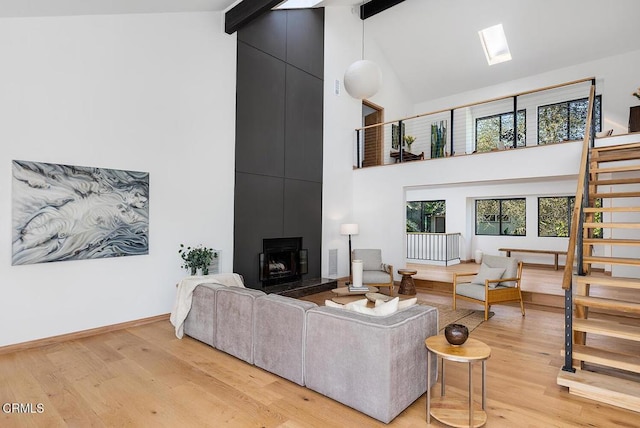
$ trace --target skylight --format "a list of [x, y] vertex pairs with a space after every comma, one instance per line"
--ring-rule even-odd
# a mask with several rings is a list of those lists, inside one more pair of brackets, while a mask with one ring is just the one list
[[307, 8], [311, 8], [321, 2], [323, 0], [286, 0], [273, 9], [292, 9]]
[[502, 24], [498, 24], [480, 31], [479, 34], [484, 51], [489, 65], [492, 65], [511, 60], [511, 56], [504, 31]]

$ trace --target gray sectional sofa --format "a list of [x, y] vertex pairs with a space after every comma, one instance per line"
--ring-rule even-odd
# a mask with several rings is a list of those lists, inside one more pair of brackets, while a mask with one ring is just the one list
[[[357, 313], [343, 309], [318, 306], [313, 303], [251, 289], [208, 284], [195, 287], [192, 306], [184, 326], [185, 334], [247, 362], [333, 399], [385, 423], [389, 422], [426, 392], [427, 372], [425, 338], [438, 333], [438, 314], [436, 308], [422, 305], [415, 305], [388, 316], [380, 317]], [[437, 363], [432, 355], [432, 379], [435, 384]]]

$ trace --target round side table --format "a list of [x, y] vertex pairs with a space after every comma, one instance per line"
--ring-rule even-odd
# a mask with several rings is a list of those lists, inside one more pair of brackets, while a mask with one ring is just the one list
[[[490, 347], [481, 341], [469, 337], [463, 345], [455, 346], [448, 343], [443, 334], [426, 338], [425, 343], [428, 351], [427, 366], [427, 402], [426, 406], [427, 416], [427, 423], [431, 424], [431, 416], [441, 422], [450, 426], [459, 427], [467, 426], [476, 428], [485, 425], [487, 420], [486, 410], [486, 390], [485, 386], [486, 372], [486, 360], [490, 357], [491, 351]], [[461, 400], [446, 400], [445, 395], [445, 360], [457, 362], [468, 363], [469, 378], [468, 382], [469, 390], [468, 404]], [[432, 408], [430, 387], [431, 381], [431, 362], [430, 353], [435, 354], [442, 359], [441, 364], [441, 397], [435, 400], [436, 407]], [[482, 361], [482, 410], [474, 410], [472, 366], [473, 361]], [[468, 411], [464, 408], [468, 406]]]
[[416, 295], [416, 290], [415, 285], [412, 276], [418, 273], [416, 270], [406, 269], [399, 269], [398, 274], [402, 275], [400, 286], [397, 294], [412, 295]]

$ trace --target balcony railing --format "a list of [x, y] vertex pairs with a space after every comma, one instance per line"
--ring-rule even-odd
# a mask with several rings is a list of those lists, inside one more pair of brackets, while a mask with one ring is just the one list
[[460, 233], [407, 233], [406, 238], [406, 258], [411, 261], [419, 263], [423, 262], [427, 264], [435, 264], [447, 266], [452, 264], [456, 264], [460, 262]]
[[[554, 104], [584, 99], [588, 97], [591, 83], [595, 78], [588, 78], [483, 101], [459, 106], [448, 109], [425, 113], [393, 121], [371, 125], [356, 129], [354, 147], [354, 164], [356, 168], [426, 160], [437, 158], [509, 149], [546, 144], [563, 141], [568, 139], [555, 140], [545, 129], [539, 130], [537, 126], [540, 106], [546, 107], [547, 114], [554, 115]], [[517, 124], [514, 138], [513, 117]], [[578, 119], [582, 112], [574, 113]], [[478, 119], [483, 119], [479, 124]]]

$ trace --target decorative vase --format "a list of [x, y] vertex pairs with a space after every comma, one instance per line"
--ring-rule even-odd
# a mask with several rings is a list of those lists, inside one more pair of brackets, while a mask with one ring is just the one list
[[202, 271], [202, 275], [205, 276], [209, 274], [209, 268], [207, 267], [203, 267], [201, 269]]
[[453, 324], [448, 324], [445, 328], [445, 337], [448, 342], [452, 345], [457, 346], [464, 344], [469, 336], [469, 332], [467, 327], [461, 324], [451, 323]]
[[190, 272], [192, 276], [195, 276], [197, 272], [197, 268], [193, 266], [191, 267], [190, 268]]

